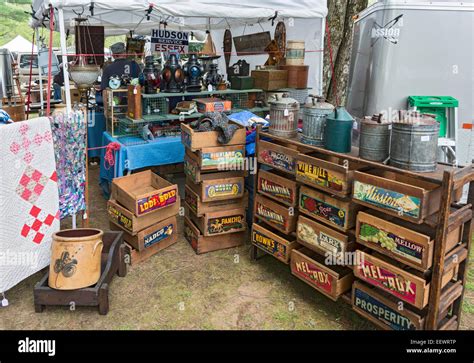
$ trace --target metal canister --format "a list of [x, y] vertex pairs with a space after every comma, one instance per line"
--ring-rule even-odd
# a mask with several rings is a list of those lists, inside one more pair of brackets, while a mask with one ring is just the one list
[[392, 138], [390, 150], [390, 165], [403, 169], [419, 172], [431, 172], [436, 170], [436, 166], [439, 131], [440, 125], [435, 119], [426, 115], [406, 121], [401, 120], [393, 123], [392, 134]]
[[270, 119], [269, 132], [276, 136], [292, 138], [296, 137], [298, 128], [298, 121], [299, 103], [295, 99], [288, 97], [275, 95], [274, 99], [270, 103]]
[[388, 121], [382, 119], [381, 115], [377, 115], [372, 117], [365, 117], [360, 124], [360, 133], [359, 156], [364, 159], [368, 160], [381, 162], [386, 160], [389, 156], [390, 150], [390, 144], [392, 124]]
[[334, 107], [332, 104], [325, 102], [322, 97], [310, 95], [312, 102], [304, 105], [303, 112], [303, 121], [301, 141], [306, 144], [318, 146], [324, 146], [324, 135], [326, 124], [326, 117], [334, 111]]
[[8, 49], [2, 48], [0, 51], [0, 98], [11, 98], [14, 94], [13, 70], [12, 69], [12, 58], [11, 54]]
[[325, 148], [332, 151], [343, 153], [347, 153], [351, 151], [351, 146], [352, 132], [354, 121], [353, 117], [350, 115], [344, 107], [340, 106], [333, 110], [335, 111], [326, 117], [326, 125], [324, 138], [325, 142]]

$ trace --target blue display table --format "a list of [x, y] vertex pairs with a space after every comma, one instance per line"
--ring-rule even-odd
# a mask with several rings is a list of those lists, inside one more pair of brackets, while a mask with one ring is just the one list
[[88, 150], [88, 158], [101, 157], [101, 150], [96, 148], [102, 147], [102, 134], [106, 131], [106, 126], [105, 117], [103, 112], [89, 111], [88, 120], [88, 148], [93, 150]]

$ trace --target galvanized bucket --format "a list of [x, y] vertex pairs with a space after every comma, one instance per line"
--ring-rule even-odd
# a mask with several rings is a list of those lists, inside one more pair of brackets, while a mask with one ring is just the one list
[[439, 130], [439, 123], [435, 120], [431, 118], [423, 118], [419, 121], [410, 123], [397, 122], [393, 124], [392, 135], [392, 139], [390, 151], [390, 165], [403, 169], [419, 172], [431, 172], [436, 170], [436, 166]]
[[281, 98], [277, 95], [275, 95], [274, 100], [270, 102], [270, 119], [269, 132], [273, 135], [288, 138], [293, 138], [297, 136], [298, 126], [298, 121], [299, 103], [295, 100], [285, 96]]
[[323, 98], [311, 95], [312, 102], [304, 106], [302, 114], [303, 123], [301, 141], [306, 144], [317, 146], [324, 146], [324, 136], [327, 116], [333, 112], [334, 106], [325, 102]]
[[386, 160], [389, 156], [390, 152], [390, 144], [392, 124], [389, 122], [379, 122], [374, 120], [369, 117], [365, 117], [360, 124], [360, 132], [359, 155], [362, 158], [368, 160], [381, 162]]

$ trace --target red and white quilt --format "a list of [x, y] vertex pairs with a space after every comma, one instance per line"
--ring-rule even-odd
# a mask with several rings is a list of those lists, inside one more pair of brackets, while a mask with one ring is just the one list
[[4, 292], [31, 275], [50, 264], [52, 234], [59, 229], [59, 202], [56, 167], [50, 121], [44, 117], [8, 125], [0, 126], [0, 292]]

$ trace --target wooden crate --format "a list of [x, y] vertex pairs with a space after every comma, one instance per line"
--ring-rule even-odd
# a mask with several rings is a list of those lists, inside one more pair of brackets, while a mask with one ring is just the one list
[[309, 249], [302, 247], [303, 248], [293, 249], [291, 253], [291, 263], [290, 263], [292, 274], [294, 275], [326, 296], [335, 301], [345, 292], [351, 288], [354, 277], [350, 268], [339, 266], [333, 266], [329, 267], [324, 264], [324, 258], [317, 253]]
[[327, 223], [331, 226], [345, 232], [355, 227], [357, 212], [362, 208], [348, 199], [339, 199], [326, 194], [303, 185], [300, 188], [299, 207], [299, 211], [311, 217], [323, 222]]
[[297, 183], [293, 180], [289, 179], [276, 171], [277, 170], [269, 171], [260, 170], [258, 173], [257, 190], [259, 193], [286, 205], [296, 207], [298, 202], [298, 188]]
[[261, 89], [266, 91], [271, 90], [278, 90], [283, 88], [287, 88], [288, 78], [288, 70], [266, 69], [264, 70], [251, 70], [251, 77], [254, 78], [254, 88]]
[[[186, 158], [193, 160], [193, 164], [199, 168], [195, 170], [209, 171], [226, 170], [235, 170], [244, 171], [245, 161], [245, 144], [243, 145], [212, 147], [203, 148], [195, 152], [186, 149]], [[194, 169], [190, 169], [189, 172], [193, 172]]]
[[114, 223], [116, 226], [120, 227], [134, 237], [139, 232], [157, 223], [162, 220], [175, 216], [179, 213], [180, 205], [180, 199], [178, 198], [176, 203], [173, 204], [170, 208], [166, 208], [162, 210], [158, 210], [152, 213], [147, 214], [142, 217], [137, 217], [131, 212], [119, 204], [114, 200], [109, 200], [107, 206], [110, 222]]
[[194, 183], [188, 176], [186, 179], [186, 183], [200, 198], [201, 202], [207, 202], [219, 200], [225, 200], [238, 199], [244, 197], [244, 178], [240, 172], [222, 172], [220, 173], [205, 174], [201, 175], [202, 183]]
[[254, 207], [254, 213], [255, 217], [282, 232], [286, 234], [294, 232], [296, 228], [297, 215], [297, 211], [290, 207], [279, 204], [270, 199], [258, 194], [255, 196]]
[[190, 187], [186, 185], [185, 190], [185, 204], [193, 213], [199, 217], [203, 216], [207, 213], [221, 211], [225, 211], [229, 209], [244, 208], [248, 208], [248, 194], [249, 193], [245, 192], [244, 197], [238, 199], [224, 200], [220, 200], [208, 202], [202, 202], [200, 197]]
[[414, 312], [409, 306], [405, 306], [401, 310], [397, 300], [390, 296], [377, 291], [375, 288], [368, 286], [358, 281], [354, 281], [352, 288], [352, 307], [356, 312], [384, 330], [423, 330], [425, 321], [420, 312]]
[[270, 227], [265, 227], [256, 223], [253, 223], [252, 228], [252, 235], [251, 239], [253, 244], [254, 245], [265, 252], [273, 256], [284, 263], [289, 264], [291, 252], [298, 245], [294, 238], [290, 236], [281, 233], [276, 230], [270, 230]]
[[435, 213], [439, 210], [441, 198], [441, 189], [439, 185], [416, 179], [412, 177], [399, 173], [383, 170], [371, 170], [366, 172], [356, 171], [354, 174], [353, 197], [354, 201], [363, 205], [383, 212], [406, 220], [420, 224], [427, 217]]
[[135, 86], [129, 85], [128, 88], [127, 94], [128, 106], [127, 111], [127, 115], [130, 119], [137, 120], [142, 120], [142, 105], [141, 86]]
[[271, 167], [294, 175], [296, 168], [296, 159], [299, 154], [297, 150], [277, 144], [259, 140], [257, 151], [258, 155], [257, 156], [259, 163], [267, 165]]
[[184, 235], [186, 239], [190, 244], [196, 253], [197, 254], [201, 254], [224, 249], [241, 246], [245, 242], [246, 236], [246, 232], [241, 232], [229, 234], [210, 237], [203, 236], [200, 232], [198, 228], [189, 218], [185, 217], [184, 220]]
[[[205, 148], [223, 146], [218, 141], [218, 137], [219, 133], [217, 131], [197, 132], [192, 129], [188, 124], [181, 123], [181, 135], [182, 143], [188, 148], [192, 151], [196, 151]], [[246, 145], [246, 131], [244, 127], [236, 123], [233, 123], [239, 127], [234, 134], [232, 138], [226, 146], [241, 145]]]
[[171, 183], [148, 170], [142, 172], [118, 178], [113, 179], [112, 186], [112, 194], [118, 202], [139, 217], [152, 213], [158, 210], [167, 208], [177, 203], [179, 198], [177, 185]]
[[353, 238], [346, 234], [337, 231], [302, 215], [298, 216], [297, 229], [297, 241], [302, 245], [323, 255], [329, 253], [335, 256], [341, 256], [347, 252], [350, 252], [354, 250], [354, 243]]
[[189, 218], [199, 229], [203, 236], [211, 236], [222, 235], [244, 231], [247, 229], [247, 224], [245, 220], [246, 216], [246, 208], [229, 209], [205, 213], [204, 215], [199, 217], [192, 211], [188, 208], [186, 208], [186, 214]]
[[345, 159], [320, 153], [314, 152], [308, 155], [298, 154], [296, 162], [296, 180], [308, 185], [337, 195], [344, 196], [352, 192], [352, 185], [354, 177], [354, 171], [362, 168], [363, 164]]
[[[177, 242], [177, 233], [178, 229], [176, 216], [173, 216], [157, 223], [145, 229], [140, 231], [135, 236], [125, 231], [124, 232], [124, 241], [136, 250], [140, 252], [149, 249], [154, 248], [155, 253]], [[110, 226], [112, 230], [124, 230], [110, 221]]]

